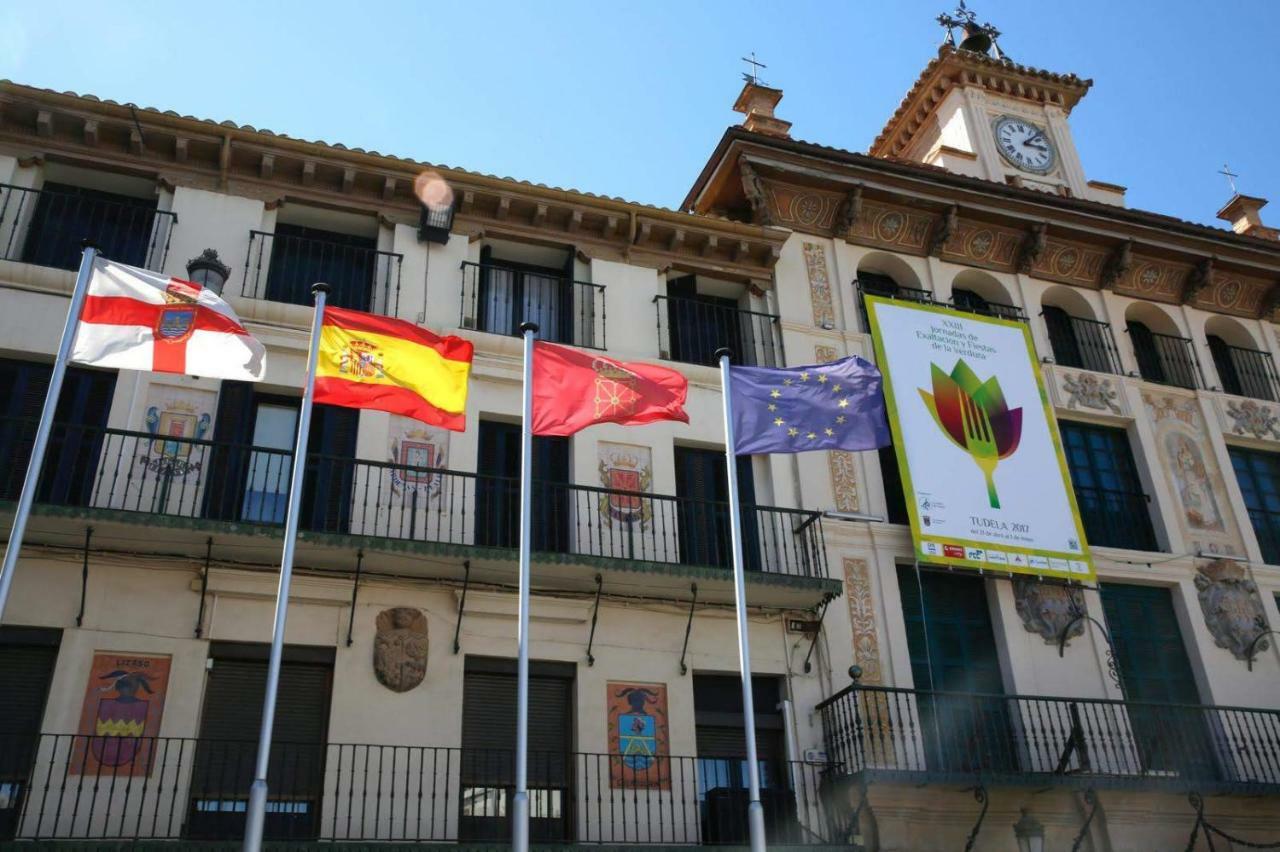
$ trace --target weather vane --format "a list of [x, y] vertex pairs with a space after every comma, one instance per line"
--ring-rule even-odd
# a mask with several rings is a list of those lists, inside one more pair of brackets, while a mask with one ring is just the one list
[[989, 23], [978, 23], [976, 14], [966, 6], [964, 0], [959, 0], [956, 10], [951, 14], [944, 13], [939, 15], [936, 20], [946, 31], [944, 44], [956, 48], [953, 30], [958, 28], [963, 31], [964, 39], [958, 48], [984, 54], [993, 49], [996, 59], [1006, 59], [997, 42], [1001, 32]]
[[764, 81], [759, 78], [758, 73], [759, 69], [764, 68], [768, 66], [757, 60], [754, 51], [751, 51], [750, 58], [744, 57], [740, 60], [752, 66], [752, 72], [743, 72], [743, 77], [746, 81], [756, 85], [767, 85]]
[[1226, 177], [1230, 186], [1233, 196], [1238, 194], [1238, 190], [1234, 179], [1240, 176], [1239, 175], [1231, 171], [1228, 164], [1224, 163], [1223, 169], [1218, 172]]

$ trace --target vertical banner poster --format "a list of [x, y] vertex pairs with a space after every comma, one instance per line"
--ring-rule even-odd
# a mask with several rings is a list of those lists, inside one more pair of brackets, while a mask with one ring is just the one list
[[940, 307], [866, 296], [877, 362], [883, 376], [887, 407], [917, 559], [922, 562], [1086, 581], [1096, 579], [1054, 417], [1026, 323], [977, 316]]
[[164, 708], [171, 663], [171, 657], [108, 652], [95, 652], [85, 692], [72, 766], [69, 774], [125, 776], [144, 776], [149, 774]]
[[669, 790], [671, 786], [670, 739], [667, 705], [667, 688], [665, 684], [621, 682], [607, 682], [607, 714], [608, 748], [610, 755], [610, 785], [612, 789], [638, 789]]

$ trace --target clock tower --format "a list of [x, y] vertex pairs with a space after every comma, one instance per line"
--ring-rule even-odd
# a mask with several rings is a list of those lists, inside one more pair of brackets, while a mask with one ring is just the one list
[[[954, 14], [938, 16], [947, 33], [935, 59], [931, 60], [870, 148], [872, 156], [901, 159], [935, 165], [957, 173], [1061, 195], [1124, 205], [1124, 187], [1087, 179], [1070, 132], [1069, 114], [1093, 83], [1075, 75], [1049, 72], [1015, 63], [998, 47], [999, 30], [982, 22], [962, 2]], [[961, 31], [961, 41], [956, 41], [955, 31]]]

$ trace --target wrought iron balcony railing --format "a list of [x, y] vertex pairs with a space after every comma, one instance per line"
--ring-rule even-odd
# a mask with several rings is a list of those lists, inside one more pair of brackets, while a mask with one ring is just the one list
[[312, 285], [321, 282], [329, 284], [330, 292], [327, 301], [328, 305], [394, 316], [398, 310], [403, 255], [362, 246], [291, 234], [276, 234], [255, 230], [250, 233], [249, 248], [245, 264], [243, 293], [244, 297], [308, 306], [313, 304]]
[[660, 296], [655, 297], [660, 356], [665, 359], [693, 364], [714, 365], [716, 350], [726, 347], [733, 351], [734, 363], [751, 366], [781, 367], [786, 364], [779, 316], [735, 308], [691, 298]]
[[1271, 352], [1227, 345], [1215, 346], [1214, 339], [1210, 337], [1210, 347], [1224, 393], [1270, 401], [1280, 401], [1280, 379]]
[[1110, 489], [1075, 486], [1074, 491], [1088, 542], [1092, 545], [1147, 551], [1157, 551], [1158, 545], [1150, 515], [1150, 499], [1145, 493]]
[[1124, 373], [1112, 330], [1109, 323], [1068, 315], [1059, 308], [1051, 319], [1047, 308], [1044, 315], [1055, 363], [1065, 367], [1077, 368], [1120, 375]]
[[846, 775], [865, 774], [909, 783], [949, 781], [1042, 785], [1058, 784], [1139, 789], [1149, 788], [1274, 794], [1280, 791], [1280, 711], [1235, 707], [1160, 704], [1099, 699], [957, 693], [852, 685], [816, 707], [823, 721], [828, 761]]
[[[252, 741], [63, 735], [3, 736], [0, 744], [0, 840], [231, 840], [242, 836], [256, 747]], [[510, 750], [359, 744], [308, 744], [277, 742], [272, 747], [266, 839], [295, 841], [509, 842], [511, 802], [514, 789], [514, 753]], [[745, 760], [740, 756], [708, 757], [533, 751], [528, 756], [532, 840], [543, 843], [655, 845], [746, 845]], [[788, 845], [823, 845], [839, 842], [845, 810], [831, 797], [826, 767], [817, 763], [760, 761], [767, 840]]]
[[79, 265], [84, 239], [93, 242], [104, 257], [123, 263], [154, 270], [163, 269], [177, 217], [173, 212], [156, 210], [155, 200], [133, 199], [69, 187], [35, 190], [0, 183], [0, 259], [73, 270]]
[[[283, 524], [290, 482], [291, 452], [247, 445], [60, 424], [55, 425], [37, 496], [38, 502], [188, 518], [274, 525]], [[311, 454], [304, 479], [302, 529], [333, 534], [484, 547], [514, 548], [518, 540], [519, 482], [516, 478]], [[575, 556], [728, 568], [731, 558], [727, 504], [684, 497], [573, 484], [535, 482], [534, 550]], [[742, 510], [747, 570], [817, 579], [828, 578], [820, 512], [749, 505]], [[19, 492], [35, 427], [33, 420], [0, 420], [0, 447], [12, 461], [0, 474], [0, 499], [15, 499]]]
[[460, 327], [503, 335], [518, 335], [520, 325], [526, 321], [539, 324], [539, 339], [600, 350], [606, 349], [605, 286], [511, 265], [463, 262], [461, 266], [462, 280]]
[[1146, 381], [1189, 389], [1195, 389], [1205, 387], [1193, 340], [1179, 336], [1152, 332], [1139, 323], [1129, 323], [1128, 330], [1138, 364], [1141, 377]]

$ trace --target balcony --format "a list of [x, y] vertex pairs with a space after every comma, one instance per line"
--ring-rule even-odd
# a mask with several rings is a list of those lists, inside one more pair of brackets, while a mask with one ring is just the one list
[[1138, 364], [1141, 377], [1148, 382], [1195, 390], [1204, 387], [1203, 378], [1192, 340], [1180, 336], [1153, 332], [1140, 322], [1129, 322], [1127, 328]]
[[403, 254], [375, 250], [370, 239], [364, 246], [354, 237], [350, 243], [292, 233], [272, 233], [254, 230], [250, 234], [249, 249], [245, 264], [243, 295], [248, 298], [308, 306], [313, 305], [312, 284], [325, 282], [330, 288], [327, 305], [394, 316], [398, 311]]
[[987, 300], [973, 291], [958, 288], [953, 291], [952, 298], [952, 304], [956, 310], [973, 313], [984, 316], [1018, 322], [1026, 322], [1027, 318], [1022, 309], [1015, 305], [1001, 303]]
[[1119, 375], [1124, 373], [1111, 327], [1109, 323], [1069, 315], [1060, 308], [1047, 305], [1042, 313], [1048, 334], [1055, 362], [1061, 366]]
[[606, 347], [605, 287], [601, 285], [578, 281], [548, 273], [544, 270], [509, 265], [463, 262], [460, 327], [509, 336], [520, 335], [519, 326], [526, 321], [539, 324], [539, 339], [603, 351]]
[[[0, 838], [37, 841], [237, 840], [242, 834], [256, 748], [254, 742], [45, 734], [0, 739]], [[515, 753], [499, 749], [353, 744], [319, 745], [277, 742], [272, 747], [265, 839], [299, 842], [470, 842], [491, 847], [509, 844]], [[531, 804], [530, 832], [534, 842], [654, 846], [746, 844], [746, 791], [735, 782], [743, 757], [664, 756], [644, 758], [650, 765], [636, 773], [634, 755], [530, 751], [527, 761]], [[839, 844], [844, 809], [831, 798], [826, 766], [792, 761], [776, 768], [762, 793], [768, 842], [789, 845]]]
[[[55, 424], [36, 500], [62, 514], [93, 514], [134, 524], [145, 517], [183, 520], [156, 525], [194, 530], [221, 528], [258, 537], [283, 526], [290, 484], [291, 452], [240, 444], [158, 436], [150, 433]], [[315, 547], [373, 549], [410, 556], [423, 551], [477, 560], [477, 579], [507, 580], [518, 537], [519, 481], [515, 478], [313, 454], [306, 467], [300, 527], [303, 539]], [[533, 550], [537, 559], [557, 564], [544, 569], [543, 580], [582, 584], [592, 577], [582, 566], [628, 571], [645, 568], [667, 576], [650, 581], [650, 592], [669, 587], [688, 597], [688, 575], [729, 583], [731, 555], [727, 504], [683, 497], [572, 484], [535, 482]], [[742, 510], [747, 569], [755, 580], [776, 587], [770, 592], [777, 605], [807, 607], [821, 602], [821, 595], [839, 589], [839, 581], [829, 579], [820, 512], [750, 505]], [[34, 421], [0, 421], [0, 438], [20, 456], [30, 451]], [[18, 458], [0, 473], [0, 500], [17, 499], [26, 463]], [[264, 559], [272, 559], [272, 540], [258, 541]], [[315, 555], [328, 564], [333, 556]]]
[[823, 721], [828, 761], [844, 775], [897, 783], [984, 783], [1036, 787], [1061, 786], [1259, 794], [1280, 792], [1280, 711], [1232, 707], [1157, 704], [1099, 699], [935, 692], [853, 684], [817, 706]]
[[1210, 335], [1207, 340], [1224, 393], [1274, 402], [1280, 400], [1280, 379], [1272, 356], [1270, 352], [1226, 344], [1221, 338]]
[[83, 239], [93, 242], [104, 257], [126, 264], [158, 271], [163, 268], [177, 217], [171, 212], [156, 210], [156, 202], [59, 185], [39, 191], [0, 183], [0, 259], [75, 271], [79, 266]]
[[660, 357], [667, 360], [712, 366], [717, 364], [715, 352], [721, 348], [731, 349], [736, 365], [778, 367], [786, 365], [779, 316], [735, 308], [695, 298], [680, 298], [660, 295], [654, 298], [657, 316]]

